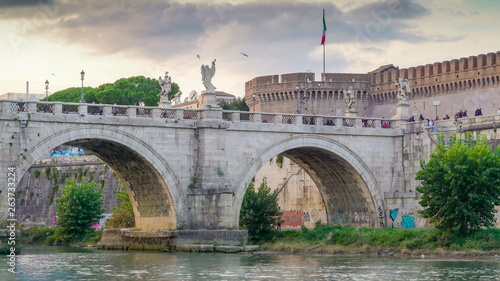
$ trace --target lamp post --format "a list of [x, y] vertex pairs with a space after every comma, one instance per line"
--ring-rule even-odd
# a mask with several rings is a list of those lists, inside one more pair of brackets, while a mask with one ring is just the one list
[[296, 108], [296, 114], [301, 114], [300, 103], [301, 101], [300, 86], [298, 83], [296, 86], [297, 94], [296, 103], [297, 101]]
[[46, 97], [46, 102], [48, 100], [48, 96], [49, 82], [47, 79], [45, 82]]
[[80, 74], [81, 74], [81, 79], [82, 83], [81, 90], [81, 96], [80, 103], [85, 103], [84, 94], [83, 83], [85, 74], [86, 73], [82, 70]]

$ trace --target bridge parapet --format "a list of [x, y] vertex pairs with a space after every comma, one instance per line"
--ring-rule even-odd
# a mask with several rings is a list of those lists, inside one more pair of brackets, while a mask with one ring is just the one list
[[[98, 122], [107, 123], [105, 117], [110, 117], [109, 121], [122, 120], [119, 124], [126, 125], [126, 118], [137, 120], [154, 120], [158, 121], [167, 120], [163, 125], [171, 121], [177, 123], [187, 122], [190, 126], [195, 121], [201, 121], [205, 119], [217, 120], [224, 122], [247, 124], [251, 123], [268, 124], [283, 124], [292, 126], [313, 127], [351, 127], [371, 129], [377, 128], [388, 129], [395, 129], [399, 127], [396, 121], [380, 118], [335, 116], [289, 114], [261, 112], [233, 111], [222, 111], [218, 109], [185, 109], [122, 105], [98, 104], [89, 104], [54, 102], [7, 100], [0, 100], [0, 116], [4, 119], [13, 119], [24, 120], [22, 116], [26, 118], [38, 115], [45, 120], [48, 116], [65, 121], [80, 122], [90, 122], [80, 117], [100, 117]], [[139, 125], [146, 125], [142, 121]], [[156, 126], [162, 123], [155, 123]]]

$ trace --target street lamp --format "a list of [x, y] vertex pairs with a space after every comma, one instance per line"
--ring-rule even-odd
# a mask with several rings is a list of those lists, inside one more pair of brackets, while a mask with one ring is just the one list
[[84, 94], [83, 83], [85, 74], [86, 73], [82, 70], [80, 74], [81, 74], [81, 79], [82, 83], [81, 90], [81, 96], [80, 103], [85, 103]]
[[49, 82], [47, 79], [45, 82], [46, 97], [46, 102], [48, 100], [48, 96]]
[[296, 114], [301, 114], [300, 105], [300, 99], [301, 101], [300, 92], [300, 86], [298, 83], [296, 86], [297, 93], [296, 104], [297, 102], [296, 109]]

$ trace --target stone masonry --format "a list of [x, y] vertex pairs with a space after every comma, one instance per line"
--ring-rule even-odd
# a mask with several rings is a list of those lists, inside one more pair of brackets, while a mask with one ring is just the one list
[[[7, 217], [7, 168], [15, 168], [18, 182], [42, 154], [61, 144], [76, 146], [92, 152], [113, 169], [122, 180], [131, 198], [138, 228], [144, 230], [233, 230], [239, 227], [239, 212], [246, 189], [259, 169], [272, 158], [281, 154], [295, 162], [311, 177], [322, 197], [328, 223], [337, 223], [356, 226], [387, 227], [396, 224], [409, 228], [426, 226], [417, 216], [419, 194], [414, 191], [418, 183], [414, 180], [421, 159], [429, 156], [437, 135], [420, 122], [409, 123], [378, 118], [357, 118], [353, 117], [224, 111], [217, 109], [188, 110], [167, 108], [40, 102], [26, 102], [2, 100], [0, 104], [0, 166], [1, 172], [0, 217]], [[453, 120], [437, 122], [438, 131], [445, 133], [471, 131], [488, 135], [493, 140], [497, 139], [497, 125], [500, 121], [500, 113], [478, 117], [462, 118], [456, 125]], [[392, 219], [397, 208], [399, 222]], [[46, 112], [37, 112], [38, 107], [47, 108]]]

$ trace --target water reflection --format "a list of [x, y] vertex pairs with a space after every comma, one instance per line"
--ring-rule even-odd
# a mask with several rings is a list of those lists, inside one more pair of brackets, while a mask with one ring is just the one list
[[18, 257], [17, 266], [18, 273], [14, 277], [6, 269], [6, 257], [0, 257], [4, 270], [0, 274], [0, 280], [168, 280], [360, 280], [364, 281], [377, 280], [500, 280], [500, 257], [491, 257], [479, 259], [458, 260], [409, 258], [398, 258], [362, 256], [298, 255], [259, 253], [260, 254], [202, 254], [180, 253], [126, 252], [100, 251], [93, 249], [54, 247], [32, 247], [23, 249], [24, 253]]

